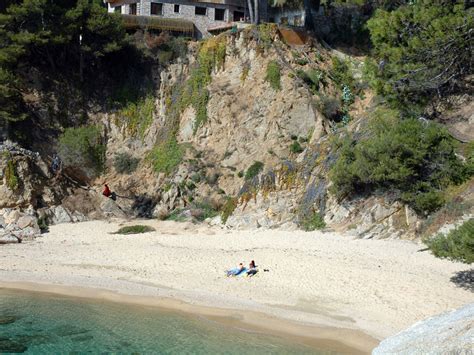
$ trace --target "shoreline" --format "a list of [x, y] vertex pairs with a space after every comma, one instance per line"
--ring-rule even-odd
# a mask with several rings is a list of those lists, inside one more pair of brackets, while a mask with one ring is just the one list
[[87, 288], [74, 286], [28, 282], [6, 282], [0, 281], [0, 290], [27, 291], [25, 292], [45, 295], [52, 294], [74, 299], [97, 300], [136, 306], [153, 307], [161, 311], [177, 313], [195, 317], [197, 316], [226, 326], [252, 332], [282, 337], [292, 342], [303, 344], [309, 347], [353, 354], [368, 354], [374, 347], [378, 345], [379, 341], [359, 330], [301, 323], [270, 316], [264, 313], [191, 304], [178, 299], [126, 294], [98, 288]]
[[[289, 337], [296, 336], [315, 345], [323, 339], [368, 352], [381, 340], [407, 328], [418, 321], [472, 302], [472, 293], [452, 282], [453, 276], [468, 269], [468, 265], [435, 258], [421, 244], [402, 240], [364, 240], [334, 233], [270, 230], [227, 230], [203, 225], [151, 220], [110, 220], [54, 225], [46, 235], [31, 242], [4, 245], [0, 249], [0, 286], [34, 291], [44, 287], [44, 292], [72, 293], [73, 298], [87, 293], [93, 298], [116, 299], [120, 302], [143, 299], [145, 303], [194, 314], [200, 312], [209, 319], [215, 317], [228, 324]], [[253, 277], [226, 277], [224, 270], [241, 262], [247, 263], [254, 259], [261, 270]], [[113, 233], [121, 227], [134, 224], [150, 225], [157, 231], [136, 235], [118, 235]]]

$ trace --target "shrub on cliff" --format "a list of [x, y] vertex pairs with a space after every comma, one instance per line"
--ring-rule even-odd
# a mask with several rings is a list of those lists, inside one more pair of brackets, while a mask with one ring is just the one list
[[105, 152], [106, 148], [102, 141], [101, 131], [98, 126], [93, 125], [74, 128], [67, 128], [59, 138], [58, 153], [62, 160], [65, 167], [69, 167], [80, 168], [88, 170], [92, 175], [101, 173], [104, 169], [105, 157]]
[[456, 143], [445, 128], [435, 123], [412, 119], [401, 120], [396, 111], [385, 109], [379, 109], [375, 113], [370, 122], [369, 126], [358, 141], [347, 136], [340, 144], [338, 159], [330, 171], [330, 177], [333, 183], [332, 192], [339, 198], [343, 198], [349, 195], [364, 192], [372, 192], [377, 189], [400, 191], [399, 199], [409, 204], [420, 214], [425, 214], [435, 211], [444, 204], [443, 192], [450, 184], [458, 184], [464, 181], [472, 175], [467, 166], [456, 155]]
[[303, 218], [300, 223], [301, 227], [306, 231], [309, 231], [320, 230], [326, 227], [326, 223], [324, 221], [323, 216], [319, 213], [315, 212]]
[[275, 61], [270, 61], [267, 66], [266, 75], [265, 79], [270, 85], [274, 90], [280, 90], [281, 88], [281, 72], [280, 65]]
[[162, 172], [166, 174], [170, 174], [180, 163], [184, 154], [184, 147], [178, 143], [174, 137], [172, 137], [167, 140], [160, 143], [152, 149], [149, 155], [149, 158], [152, 164], [154, 171], [158, 173]]
[[129, 153], [119, 153], [115, 156], [114, 161], [114, 167], [117, 173], [122, 174], [129, 174], [133, 173], [136, 169], [140, 161], [140, 159], [132, 157]]
[[449, 232], [447, 235], [443, 234], [439, 234], [433, 238], [429, 239], [425, 242], [433, 254], [438, 257], [459, 261], [470, 264], [474, 262], [474, 218], [471, 218], [460, 226]]
[[259, 174], [262, 170], [264, 166], [263, 162], [255, 161], [247, 170], [245, 174], [245, 180], [250, 180]]

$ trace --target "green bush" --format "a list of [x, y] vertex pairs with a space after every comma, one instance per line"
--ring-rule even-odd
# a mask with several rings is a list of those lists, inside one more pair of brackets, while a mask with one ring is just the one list
[[207, 218], [211, 218], [216, 216], [219, 214], [209, 202], [205, 201], [202, 201], [198, 202], [194, 202], [193, 204], [194, 208], [199, 209], [201, 213], [195, 216], [196, 219], [201, 222], [207, 219]]
[[143, 139], [147, 129], [148, 129], [153, 121], [154, 99], [152, 95], [150, 95], [145, 98], [140, 100], [137, 102], [128, 102], [125, 108], [124, 108], [118, 113], [125, 118], [128, 132], [133, 136], [138, 136]]
[[226, 51], [226, 37], [222, 36], [208, 39], [202, 43], [197, 56], [196, 65], [191, 69], [189, 78], [186, 82], [182, 90], [178, 104], [177, 110], [182, 111], [190, 105], [194, 108], [196, 115], [193, 129], [194, 133], [203, 125], [207, 122], [207, 106], [209, 99], [209, 93], [206, 86], [212, 81], [211, 75], [214, 68], [219, 69], [223, 67], [225, 61]]
[[280, 90], [281, 88], [281, 72], [280, 65], [275, 61], [270, 61], [267, 66], [266, 75], [265, 79], [270, 85], [274, 90]]
[[225, 224], [230, 216], [232, 215], [237, 206], [238, 199], [236, 198], [228, 198], [228, 199], [221, 209], [221, 220], [223, 224]]
[[113, 233], [116, 234], [124, 234], [122, 235], [136, 234], [145, 233], [154, 231], [156, 230], [152, 227], [144, 225], [131, 225], [133, 226], [128, 226], [120, 228], [117, 232]]
[[337, 122], [341, 120], [342, 114], [342, 106], [340, 100], [334, 97], [322, 97], [321, 106], [321, 111], [326, 118], [333, 121]]
[[337, 57], [332, 57], [332, 67], [330, 71], [330, 75], [333, 80], [342, 88], [343, 85], [345, 85], [352, 89], [354, 86], [355, 82], [350, 69], [346, 61], [342, 60]]
[[474, 263], [474, 218], [471, 218], [460, 226], [451, 231], [447, 235], [439, 234], [437, 236], [426, 241], [425, 242], [433, 254], [437, 257], [460, 261], [469, 264]]
[[393, 11], [377, 10], [374, 15], [367, 23], [373, 48], [373, 52], [377, 65], [372, 65], [373, 73], [372, 83], [378, 94], [385, 96], [393, 106], [408, 113], [422, 110], [424, 105], [431, 99], [433, 95], [442, 96], [457, 88], [456, 84], [460, 79], [473, 73], [472, 56], [472, 29], [474, 25], [474, 8], [464, 6], [461, 1], [444, 2], [428, 1], [414, 1], [409, 4], [399, 7]]
[[304, 150], [301, 146], [299, 142], [298, 141], [294, 141], [290, 146], [290, 151], [295, 154], [297, 154], [303, 152]]
[[318, 92], [320, 84], [323, 81], [324, 75], [320, 70], [312, 69], [306, 71], [301, 70], [297, 70], [296, 75], [308, 85], [312, 93], [315, 94]]
[[106, 146], [102, 142], [101, 131], [98, 126], [91, 125], [75, 128], [67, 128], [63, 134], [59, 138], [58, 152], [65, 166], [69, 166], [90, 169], [96, 174], [100, 174], [104, 168]]
[[148, 158], [149, 158], [152, 164], [154, 171], [158, 173], [162, 172], [166, 174], [172, 173], [175, 168], [181, 163], [184, 153], [184, 147], [178, 143], [174, 137], [173, 137], [155, 146], [149, 154]]
[[16, 169], [14, 161], [10, 159], [7, 163], [4, 174], [6, 179], [6, 184], [9, 189], [13, 191], [17, 190], [19, 186], [19, 179], [17, 175]]
[[140, 161], [140, 159], [132, 157], [129, 153], [122, 152], [124, 153], [119, 153], [115, 156], [114, 161], [114, 167], [117, 173], [122, 174], [129, 174], [133, 173], [136, 169]]
[[253, 178], [259, 174], [262, 170], [264, 166], [263, 162], [255, 161], [247, 170], [245, 174], [245, 180], [249, 180]]
[[302, 228], [306, 231], [311, 231], [318, 230], [322, 229], [326, 227], [326, 223], [325, 223], [322, 215], [318, 213], [313, 213], [313, 214], [306, 217], [302, 219], [301, 223], [300, 223]]
[[401, 120], [397, 111], [386, 109], [379, 109], [374, 113], [369, 125], [358, 141], [353, 140], [350, 136], [345, 137], [339, 144], [339, 157], [330, 172], [330, 178], [333, 183], [332, 192], [339, 198], [360, 192], [371, 192], [377, 189], [388, 189], [401, 191], [400, 198], [409, 204], [420, 214], [430, 213], [442, 206], [444, 202], [442, 191], [452, 184], [459, 184], [469, 178], [472, 174], [456, 155], [456, 142], [444, 128], [438, 124], [414, 119]]

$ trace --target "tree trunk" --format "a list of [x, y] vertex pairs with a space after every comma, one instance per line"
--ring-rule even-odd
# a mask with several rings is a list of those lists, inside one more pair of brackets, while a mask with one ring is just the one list
[[253, 11], [252, 4], [252, 0], [247, 0], [247, 3], [249, 12], [250, 22], [253, 23], [254, 21]]
[[259, 0], [254, 0], [254, 20], [255, 24], [258, 24], [259, 22]]

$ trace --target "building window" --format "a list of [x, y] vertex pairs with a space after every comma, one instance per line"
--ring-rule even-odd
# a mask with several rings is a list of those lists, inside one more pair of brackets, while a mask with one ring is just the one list
[[234, 11], [233, 13], [233, 17], [234, 21], [243, 21], [244, 19], [244, 13], [240, 11]]
[[136, 15], [137, 13], [137, 5], [135, 2], [134, 4], [130, 4], [129, 7], [129, 14], [132, 15]]
[[180, 5], [176, 4], [174, 6], [174, 13], [180, 13]]
[[216, 7], [215, 12], [214, 20], [217, 21], [224, 21], [225, 11], [225, 9], [217, 9]]
[[114, 8], [114, 12], [117, 13], [121, 14], [122, 12], [122, 6], [117, 6]]
[[163, 4], [161, 3], [153, 3], [152, 1], [151, 6], [151, 15], [163, 15]]
[[196, 5], [195, 10], [195, 15], [206, 16], [207, 14], [207, 8], [205, 7], [197, 7]]

